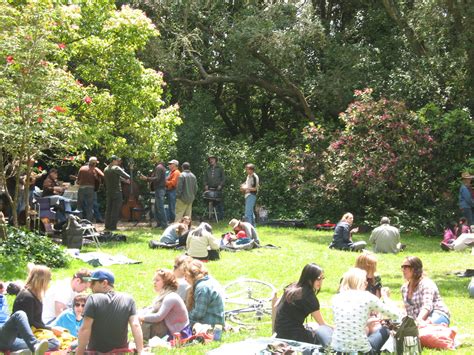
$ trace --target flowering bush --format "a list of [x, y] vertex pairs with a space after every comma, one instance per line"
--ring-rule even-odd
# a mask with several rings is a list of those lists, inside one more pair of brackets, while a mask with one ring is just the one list
[[303, 131], [304, 147], [294, 155], [294, 169], [300, 172], [297, 186], [301, 201], [319, 218], [331, 217], [337, 219], [346, 211], [354, 212], [360, 217], [366, 216], [370, 208], [370, 214], [379, 216], [385, 214], [391, 209], [398, 209], [403, 206], [407, 213], [421, 213], [435, 198], [436, 191], [431, 188], [430, 177], [428, 173], [436, 142], [428, 125], [415, 113], [408, 110], [403, 103], [383, 98], [376, 100], [371, 95], [372, 89], [355, 91], [356, 100], [350, 104], [346, 111], [340, 114], [340, 119], [344, 124], [344, 128], [333, 133], [331, 137], [320, 127], [310, 126]]

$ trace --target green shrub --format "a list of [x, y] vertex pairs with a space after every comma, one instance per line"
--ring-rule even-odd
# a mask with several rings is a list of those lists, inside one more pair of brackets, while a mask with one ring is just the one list
[[45, 236], [39, 235], [33, 232], [26, 230], [8, 227], [6, 241], [1, 245], [0, 252], [2, 259], [8, 258], [16, 263], [21, 267], [23, 263], [30, 262], [45, 265], [54, 268], [64, 267], [68, 265], [69, 261], [68, 257], [59, 246], [53, 243]]

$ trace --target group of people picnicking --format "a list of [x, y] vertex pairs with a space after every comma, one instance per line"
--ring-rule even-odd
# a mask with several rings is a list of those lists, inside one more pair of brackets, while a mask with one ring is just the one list
[[[222, 286], [209, 274], [203, 262], [184, 255], [176, 257], [173, 270], [157, 269], [153, 279], [153, 287], [157, 295], [148, 307], [138, 310], [132, 296], [115, 290], [115, 276], [109, 269], [97, 269], [93, 271], [82, 269], [75, 273], [72, 278], [58, 281], [50, 285], [52, 274], [48, 267], [41, 265], [31, 265], [25, 285], [17, 293], [10, 316], [3, 291], [0, 295], [0, 300], [4, 303], [0, 315], [0, 351], [14, 351], [29, 350], [38, 355], [48, 351], [73, 349], [76, 354], [83, 354], [87, 351], [108, 352], [119, 349], [125, 352], [130, 348], [128, 337], [128, 327], [130, 326], [134, 342], [133, 348], [139, 353], [143, 351], [144, 343], [155, 336], [162, 337], [169, 336], [171, 340], [178, 333], [180, 338], [185, 339], [192, 335], [192, 326], [198, 323], [212, 326], [224, 326], [224, 296]], [[93, 293], [85, 292], [89, 287]]]
[[[210, 275], [204, 263], [185, 255], [176, 256], [173, 270], [157, 269], [153, 279], [153, 287], [157, 295], [148, 307], [138, 310], [132, 296], [115, 290], [115, 275], [108, 269], [78, 270], [71, 279], [60, 280], [51, 285], [51, 269], [41, 265], [32, 265], [24, 287], [19, 291], [13, 304], [11, 316], [0, 314], [0, 350], [16, 351], [27, 348], [37, 354], [59, 349], [75, 349], [76, 354], [82, 354], [86, 351], [108, 352], [115, 349], [129, 349], [128, 330], [130, 326], [136, 351], [141, 353], [148, 340], [156, 336], [189, 338], [196, 323], [224, 327], [224, 294], [219, 282]], [[449, 325], [451, 315], [435, 283], [424, 274], [422, 261], [416, 256], [405, 257], [401, 264], [401, 271], [405, 282], [401, 287], [404, 310], [398, 308], [390, 298], [390, 290], [382, 285], [381, 277], [377, 273], [377, 256], [370, 252], [363, 252], [356, 258], [355, 266], [343, 274], [339, 288], [332, 299], [333, 324], [328, 324], [321, 312], [321, 306], [317, 296], [323, 286], [325, 275], [322, 267], [313, 263], [305, 265], [298, 281], [287, 286], [281, 298], [277, 301], [274, 330], [278, 338], [314, 343], [341, 352], [378, 353], [391, 333], [384, 320], [399, 321], [404, 314], [416, 319], [419, 326], [428, 323]], [[310, 314], [316, 323], [308, 327], [304, 322]], [[85, 293], [88, 287], [93, 293]]]
[[[312, 263], [305, 266], [298, 281], [287, 286], [277, 305], [274, 329], [278, 338], [289, 339], [310, 343], [320, 344], [324, 347], [330, 346], [334, 351], [345, 353], [359, 352], [369, 354], [378, 353], [389, 338], [390, 330], [384, 321], [391, 320], [398, 323], [405, 314], [415, 319], [419, 327], [427, 323], [450, 325], [450, 312], [442, 299], [435, 283], [424, 274], [422, 261], [416, 256], [405, 257], [401, 265], [401, 270], [405, 282], [401, 287], [404, 310], [400, 309], [390, 298], [389, 288], [383, 287], [381, 279], [377, 272], [377, 259], [374, 253], [364, 252], [357, 257], [354, 267], [343, 274], [338, 291], [332, 299], [331, 304], [333, 316], [333, 325], [328, 325], [321, 312], [321, 306], [316, 295], [320, 292], [325, 276], [322, 267]], [[304, 324], [306, 319], [310, 315], [317, 322], [311, 328]]]

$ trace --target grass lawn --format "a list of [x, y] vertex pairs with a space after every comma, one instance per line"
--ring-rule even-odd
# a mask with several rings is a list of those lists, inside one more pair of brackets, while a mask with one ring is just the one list
[[[327, 247], [332, 237], [331, 232], [320, 232], [308, 229], [296, 229], [257, 227], [263, 245], [269, 243], [282, 247], [279, 249], [260, 249], [235, 253], [222, 252], [220, 261], [207, 263], [211, 274], [223, 285], [239, 277], [247, 277], [270, 281], [280, 292], [285, 286], [298, 279], [302, 268], [306, 263], [315, 262], [325, 269], [325, 277], [323, 287], [318, 297], [323, 307], [322, 311], [326, 320], [332, 325], [332, 316], [329, 306], [331, 297], [335, 294], [342, 274], [353, 265], [358, 254], [331, 250]], [[391, 288], [391, 298], [401, 303], [400, 287], [403, 281], [400, 266], [405, 255], [416, 255], [422, 259], [426, 274], [436, 282], [443, 298], [452, 313], [452, 325], [458, 327], [458, 333], [463, 336], [463, 345], [456, 352], [462, 354], [474, 354], [474, 299], [469, 298], [466, 287], [471, 279], [458, 277], [448, 273], [474, 267], [474, 256], [470, 254], [470, 249], [459, 253], [440, 251], [439, 240], [416, 235], [402, 235], [402, 242], [407, 244], [407, 250], [398, 255], [379, 255], [378, 270], [382, 278], [383, 285]], [[102, 251], [112, 254], [120, 254], [143, 261], [137, 265], [118, 265], [110, 267], [116, 274], [116, 289], [133, 295], [139, 308], [148, 305], [155, 296], [151, 281], [157, 267], [172, 268], [174, 257], [182, 252], [173, 250], [149, 249], [147, 244], [150, 239], [159, 237], [161, 229], [133, 228], [125, 232], [129, 237], [127, 243], [113, 243], [103, 244]], [[271, 329], [269, 325], [255, 330], [223, 335], [223, 342], [239, 341], [250, 337], [271, 336]], [[53, 271], [53, 280], [71, 276], [76, 269], [87, 265], [75, 259], [68, 269], [58, 269]], [[204, 354], [207, 350], [217, 347], [220, 343], [215, 343], [205, 346], [195, 346], [171, 351], [176, 354]], [[225, 223], [214, 226], [215, 234], [219, 236], [228, 229]], [[368, 240], [368, 235], [356, 234], [354, 240]], [[162, 350], [158, 353], [169, 353], [169, 350]], [[423, 353], [440, 353], [437, 351], [427, 351]], [[93, 247], [84, 251], [95, 251]]]

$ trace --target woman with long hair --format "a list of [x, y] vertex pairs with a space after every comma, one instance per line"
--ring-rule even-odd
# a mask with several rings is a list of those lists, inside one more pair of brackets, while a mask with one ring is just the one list
[[356, 260], [355, 267], [366, 271], [367, 275], [367, 286], [366, 290], [380, 298], [381, 296], [381, 287], [382, 289], [381, 277], [376, 273], [377, 267], [377, 259], [376, 255], [370, 252], [364, 252], [358, 256]]
[[151, 306], [145, 309], [139, 317], [142, 327], [144, 341], [156, 336], [162, 337], [166, 335], [173, 336], [173, 334], [179, 332], [183, 338], [187, 338], [192, 335], [192, 330], [189, 323], [188, 313], [184, 302], [180, 296], [176, 293], [178, 286], [176, 279], [172, 271], [167, 269], [157, 269], [153, 280], [155, 292], [159, 294], [154, 300]]
[[333, 240], [329, 246], [331, 248], [342, 250], [358, 251], [366, 247], [366, 242], [364, 241], [353, 242], [352, 238], [352, 234], [357, 233], [359, 228], [351, 228], [354, 220], [354, 216], [350, 213], [345, 213], [337, 224], [334, 230]]
[[173, 272], [178, 284], [178, 288], [176, 292], [180, 295], [184, 302], [186, 302], [191, 285], [186, 281], [185, 276], [185, 267], [186, 263], [188, 263], [193, 260], [193, 258], [184, 254], [175, 257]]
[[374, 353], [378, 352], [389, 337], [390, 331], [384, 326], [380, 326], [380, 319], [369, 318], [371, 313], [376, 312], [381, 314], [393, 320], [399, 320], [400, 313], [397, 308], [384, 292], [382, 292], [382, 300], [378, 298], [366, 290], [367, 284], [367, 275], [366, 271], [358, 268], [352, 268], [344, 274], [340, 288], [340, 292], [333, 297], [332, 304], [334, 319], [334, 332], [332, 338], [331, 345], [332, 349], [338, 352], [353, 352]]
[[38, 329], [51, 329], [51, 327], [46, 326], [42, 320], [43, 303], [42, 303], [44, 295], [48, 287], [51, 280], [51, 271], [47, 266], [41, 265], [35, 265], [31, 267], [25, 286], [19, 293], [16, 298], [13, 305], [13, 312], [21, 310], [26, 313], [30, 326], [33, 326]]
[[197, 228], [191, 231], [187, 239], [186, 246], [186, 254], [190, 256], [195, 259], [202, 260], [215, 260], [219, 258], [218, 250], [220, 249], [219, 242], [212, 234], [212, 227], [208, 223], [202, 222]]
[[217, 324], [224, 325], [224, 305], [222, 288], [216, 280], [209, 275], [207, 269], [201, 261], [197, 260], [193, 260], [185, 265], [185, 277], [187, 281], [191, 286], [191, 290], [188, 294], [187, 307], [189, 311], [189, 318], [192, 325], [196, 323], [209, 324], [213, 326]]
[[[313, 263], [309, 263], [303, 268], [298, 282], [293, 283], [286, 287], [283, 295], [277, 306], [275, 321], [275, 330], [278, 338], [290, 339], [293, 340], [319, 344], [325, 347], [330, 343], [332, 332], [332, 328], [327, 325], [320, 311], [320, 306], [317, 295], [321, 289], [324, 278], [323, 268]], [[304, 327], [304, 321], [310, 315], [318, 323], [318, 327], [314, 332]]]
[[186, 246], [186, 242], [189, 234], [193, 228], [192, 224], [192, 220], [190, 216], [183, 216], [179, 221], [179, 223], [183, 225], [185, 229], [181, 234], [179, 237], [179, 242], [178, 246]]
[[401, 266], [406, 283], [401, 287], [401, 291], [407, 315], [414, 318], [420, 323], [424, 322], [429, 319], [432, 323], [439, 324], [450, 324], [450, 314], [448, 308], [442, 300], [438, 289], [435, 283], [430, 279], [424, 276], [423, 269], [423, 263], [417, 256], [407, 256], [404, 260]]

